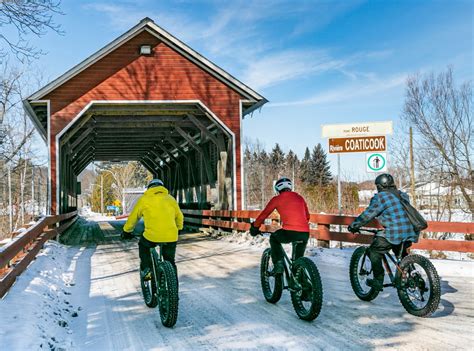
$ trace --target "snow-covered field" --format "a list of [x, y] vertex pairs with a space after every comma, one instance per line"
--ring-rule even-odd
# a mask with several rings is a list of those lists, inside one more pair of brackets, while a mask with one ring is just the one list
[[180, 240], [177, 255], [180, 284], [180, 309], [177, 325], [172, 329], [163, 328], [156, 310], [147, 308], [142, 301], [137, 271], [138, 263], [136, 242], [112, 242], [92, 248], [66, 247], [51, 241], [0, 303], [0, 350], [7, 350], [145, 350], [270, 349], [289, 350], [390, 349], [423, 350], [471, 349], [474, 342], [473, 300], [474, 264], [469, 262], [433, 260], [442, 280], [443, 297], [440, 308], [431, 318], [425, 319], [413, 317], [405, 312], [399, 302], [394, 289], [387, 289], [375, 300], [369, 303], [358, 300], [352, 292], [348, 278], [348, 263], [353, 249], [322, 249], [310, 246], [306, 252], [316, 263], [321, 273], [324, 289], [324, 305], [320, 315], [312, 324], [299, 320], [293, 310], [289, 296], [286, 291], [278, 305], [266, 303], [261, 293], [259, 277], [259, 265], [261, 252], [268, 244], [265, 238], [252, 239], [248, 234], [235, 234], [220, 240], [212, 240], [202, 235], [189, 234]]

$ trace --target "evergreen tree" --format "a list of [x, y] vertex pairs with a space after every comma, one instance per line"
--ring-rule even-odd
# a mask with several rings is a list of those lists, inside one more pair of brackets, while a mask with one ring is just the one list
[[327, 155], [323, 149], [320, 143], [313, 148], [311, 156], [310, 165], [310, 180], [308, 181], [311, 185], [315, 185], [324, 186], [329, 184], [332, 179], [332, 175], [330, 171], [329, 161], [327, 161]]
[[295, 186], [296, 182], [297, 177], [298, 179], [299, 164], [299, 160], [296, 154], [290, 149], [285, 159], [285, 168], [286, 176], [291, 177], [294, 184]]
[[278, 143], [277, 142], [275, 146], [272, 150], [269, 157], [269, 164], [271, 172], [271, 176], [275, 178], [275, 179], [279, 177], [281, 173], [285, 172], [284, 171], [285, 161], [285, 155]]
[[304, 156], [300, 164], [299, 171], [299, 178], [301, 182], [305, 184], [309, 183], [311, 176], [310, 168], [311, 164], [310, 163], [311, 159], [311, 155], [308, 147], [306, 147], [305, 151]]

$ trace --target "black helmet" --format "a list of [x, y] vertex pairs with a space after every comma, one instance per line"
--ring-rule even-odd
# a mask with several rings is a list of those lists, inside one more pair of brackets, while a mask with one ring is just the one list
[[387, 189], [391, 189], [395, 188], [395, 183], [393, 177], [389, 174], [385, 173], [380, 175], [376, 177], [375, 181], [375, 185], [376, 185], [378, 191], [382, 191]]

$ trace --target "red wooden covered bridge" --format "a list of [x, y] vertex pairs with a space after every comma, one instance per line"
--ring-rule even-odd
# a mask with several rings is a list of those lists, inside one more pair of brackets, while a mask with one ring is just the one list
[[241, 209], [243, 201], [243, 175], [241, 145], [242, 133], [241, 122], [243, 117], [268, 102], [265, 98], [223, 70], [157, 25], [150, 18], [146, 18], [124, 34], [26, 99], [24, 105], [33, 122], [48, 145], [49, 155], [49, 193], [51, 213], [65, 213], [76, 209], [78, 189], [77, 177], [92, 161], [138, 161], [156, 177], [160, 177], [180, 203], [192, 203], [202, 207], [211, 200], [217, 209]]

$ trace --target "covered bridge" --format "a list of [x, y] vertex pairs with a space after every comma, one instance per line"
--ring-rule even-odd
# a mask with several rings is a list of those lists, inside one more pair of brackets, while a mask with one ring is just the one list
[[49, 147], [49, 193], [51, 213], [64, 213], [76, 209], [78, 189], [77, 177], [92, 161], [138, 161], [156, 177], [160, 177], [178, 201], [202, 207], [211, 200], [209, 194], [213, 194], [213, 207], [220, 209], [241, 209], [243, 204], [243, 171], [241, 145], [241, 122], [244, 116], [263, 105], [268, 100], [223, 70], [157, 25], [150, 18], [145, 18], [124, 34], [26, 99], [23, 105]]

